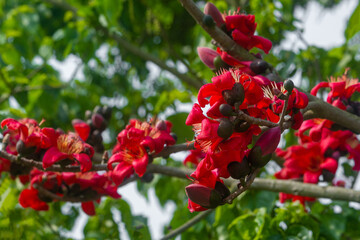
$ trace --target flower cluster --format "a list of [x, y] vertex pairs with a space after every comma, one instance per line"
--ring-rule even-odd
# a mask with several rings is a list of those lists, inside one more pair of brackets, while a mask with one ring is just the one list
[[[153, 124], [132, 119], [125, 129], [118, 134], [118, 141], [113, 150], [113, 154], [108, 160], [107, 165], [109, 170], [104, 175], [92, 171], [92, 159], [96, 150], [101, 152], [103, 148], [101, 133], [105, 128], [110, 118], [111, 109], [104, 107], [98, 107], [86, 113], [87, 122], [76, 118], [71, 122], [75, 131], [66, 133], [59, 129], [42, 127], [43, 121], [39, 124], [34, 119], [23, 119], [17, 120], [9, 118], [2, 121], [0, 126], [8, 128], [3, 132], [4, 137], [5, 151], [9, 154], [33, 160], [42, 171], [31, 166], [23, 166], [20, 161], [10, 161], [4, 158], [0, 158], [0, 173], [7, 170], [13, 177], [20, 176], [24, 184], [30, 180], [30, 186], [21, 193], [19, 201], [23, 207], [30, 207], [36, 210], [47, 210], [49, 202], [61, 200], [66, 201], [82, 202], [82, 208], [89, 215], [95, 215], [94, 201], [100, 201], [101, 196], [110, 196], [114, 198], [120, 198], [116, 188], [122, 183], [123, 179], [135, 173], [141, 177], [145, 174], [148, 163], [152, 161], [152, 155], [160, 153], [165, 147], [175, 144], [177, 138], [171, 131], [172, 124], [167, 121], [158, 121]], [[55, 164], [57, 169], [68, 166], [79, 166], [80, 172], [75, 173], [65, 172], [67, 173], [51, 172]], [[107, 160], [106, 156], [103, 160]]]
[[119, 133], [117, 138], [118, 142], [114, 148], [113, 153], [108, 162], [108, 169], [111, 170], [111, 177], [116, 184], [120, 184], [124, 179], [134, 173], [134, 172], [141, 177], [144, 175], [148, 163], [151, 162], [151, 154], [158, 153], [163, 150], [164, 147], [172, 145], [176, 142], [173, 136], [170, 135], [172, 124], [167, 121], [159, 121], [153, 125], [148, 122], [142, 122], [133, 118], [124, 130]]
[[[276, 149], [277, 155], [285, 159], [284, 168], [275, 174], [275, 177], [279, 179], [296, 179], [301, 180], [306, 183], [311, 183], [315, 184], [319, 182], [321, 176], [324, 181], [331, 183], [338, 168], [339, 157], [346, 156], [350, 159], [354, 159], [354, 165], [353, 170], [360, 171], [360, 143], [355, 134], [348, 130], [339, 130], [333, 126], [336, 125], [329, 120], [321, 119], [312, 119], [304, 121], [296, 134], [299, 138], [300, 145], [291, 146], [285, 150]], [[321, 87], [330, 87], [331, 90], [328, 95], [327, 102], [337, 107], [356, 114], [353, 106], [358, 106], [358, 102], [351, 101], [352, 94], [360, 89], [360, 85], [357, 83], [357, 79], [348, 79], [345, 73], [342, 77], [336, 78], [331, 77], [329, 82], [322, 82], [313, 88], [311, 92], [315, 96]], [[288, 199], [298, 200], [304, 204], [305, 201], [316, 200], [308, 197], [282, 193], [280, 195], [280, 201], [283, 202]]]
[[[203, 152], [204, 156], [191, 176], [192, 184], [185, 189], [189, 198], [189, 211], [200, 211], [220, 204], [229, 195], [228, 191], [219, 190], [215, 188], [215, 183], [219, 186], [223, 182], [219, 179], [231, 177], [237, 179], [243, 179], [256, 169], [264, 166], [270, 159], [271, 153], [275, 151], [280, 139], [281, 132], [284, 127], [280, 120], [287, 114], [286, 122], [288, 127], [298, 129], [303, 121], [302, 113], [298, 110], [305, 108], [309, 102], [307, 96], [295, 89], [292, 82], [278, 83], [270, 81], [264, 74], [271, 72], [270, 66], [258, 56], [253, 62], [246, 62], [238, 60], [219, 48], [215, 51], [208, 48], [198, 48], [199, 57], [206, 65], [217, 72], [216, 76], [212, 78], [212, 82], [201, 87], [198, 94], [198, 103], [195, 103], [186, 121], [186, 125], [192, 125], [195, 133], [195, 148]], [[208, 3], [205, 8], [205, 14], [212, 16], [218, 26], [231, 36], [237, 44], [248, 50], [256, 47], [268, 53], [271, 47], [271, 41], [254, 34], [256, 27], [254, 15], [246, 15], [236, 12], [232, 15], [222, 15], [213, 4]], [[250, 149], [249, 145], [253, 142], [253, 136], [257, 136], [262, 132], [261, 125], [271, 128], [264, 132]], [[195, 163], [201, 154], [193, 152], [191, 160]], [[221, 201], [214, 201], [213, 196], [221, 197]]]
[[31, 173], [31, 182], [29, 188], [22, 191], [19, 198], [20, 205], [25, 208], [29, 207], [38, 210], [48, 210], [48, 203], [59, 200], [72, 201], [72, 197], [77, 201], [81, 201], [81, 205], [84, 212], [91, 216], [96, 214], [95, 213], [94, 201], [99, 202], [102, 196], [110, 196], [117, 199], [121, 197], [117, 192], [117, 186], [112, 182], [107, 173], [101, 175], [95, 172], [79, 173], [66, 173], [44, 172], [34, 169]]

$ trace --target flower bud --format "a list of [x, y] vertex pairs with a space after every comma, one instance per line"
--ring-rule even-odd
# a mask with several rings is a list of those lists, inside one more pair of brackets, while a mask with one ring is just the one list
[[289, 92], [287, 93], [291, 94], [294, 88], [294, 84], [292, 80], [288, 79], [289, 80], [285, 80], [284, 83], [284, 88]]
[[279, 126], [273, 128], [271, 128], [264, 133], [262, 135], [257, 141], [248, 156], [249, 161], [253, 167], [260, 168], [264, 166], [268, 163], [271, 158], [271, 154], [275, 151], [279, 143], [281, 134], [281, 130]]
[[219, 54], [219, 53], [212, 49], [205, 47], [198, 47], [197, 50], [200, 60], [207, 66], [213, 70], [217, 69], [216, 68], [214, 64], [215, 58], [219, 56], [221, 61], [221, 58]]
[[105, 118], [104, 120], [103, 116], [98, 113], [94, 113], [96, 114], [93, 114], [91, 119], [92, 121], [93, 126], [101, 131], [105, 130], [107, 124]]
[[269, 129], [260, 136], [262, 137], [259, 138], [255, 144], [255, 146], [259, 146], [261, 149], [263, 155], [267, 155], [273, 153], [276, 149], [280, 141], [281, 134], [281, 130], [279, 126], [277, 126]]
[[155, 127], [159, 130], [164, 131], [168, 130], [167, 129], [167, 126], [165, 121], [161, 120], [157, 122]]
[[217, 190], [221, 196], [222, 200], [223, 199], [229, 196], [230, 195], [230, 191], [222, 182], [218, 181], [216, 181], [215, 188], [216, 192]]
[[245, 97], [245, 91], [243, 85], [240, 83], [235, 83], [232, 89], [230, 90], [224, 90], [222, 93], [224, 99], [229, 105], [234, 106], [236, 102], [237, 103], [241, 104], [244, 101]]
[[217, 9], [215, 5], [209, 2], [205, 5], [204, 12], [206, 15], [210, 15], [216, 23], [218, 27], [220, 27], [225, 24], [223, 17], [219, 10]]
[[202, 22], [203, 20], [204, 25], [208, 27], [213, 28], [216, 24], [214, 20], [211, 15], [209, 15], [205, 14], [203, 17]]
[[249, 174], [251, 170], [249, 164], [247, 157], [244, 157], [242, 161], [243, 162], [240, 162], [234, 161], [228, 164], [227, 169], [229, 173], [232, 178], [237, 179], [243, 178]]
[[222, 69], [228, 69], [230, 66], [222, 60], [221, 56], [217, 56], [213, 59], [213, 63], [215, 71], [218, 71]]
[[271, 156], [271, 154], [265, 155], [263, 155], [260, 147], [258, 146], [254, 146], [251, 150], [248, 156], [249, 161], [253, 167], [258, 168], [264, 167], [270, 160]]
[[214, 208], [222, 204], [222, 200], [221, 196], [219, 192], [213, 189], [203, 185], [199, 184], [191, 184], [185, 188], [186, 193], [189, 199], [193, 202], [205, 208]]
[[256, 74], [260, 74], [265, 73], [265, 71], [269, 68], [269, 64], [265, 61], [261, 59], [255, 59], [250, 65], [250, 69]]
[[232, 122], [228, 119], [226, 118], [224, 118], [220, 120], [220, 123], [217, 132], [218, 136], [222, 138], [227, 139], [232, 135], [233, 131], [233, 126]]
[[234, 113], [234, 111], [232, 107], [228, 104], [221, 104], [219, 108], [220, 113], [225, 116], [232, 116]]

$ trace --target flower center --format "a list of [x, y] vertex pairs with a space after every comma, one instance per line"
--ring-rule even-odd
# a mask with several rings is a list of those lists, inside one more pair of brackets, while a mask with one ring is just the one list
[[84, 145], [82, 141], [79, 137], [75, 135], [63, 134], [64, 135], [60, 135], [57, 140], [57, 146], [59, 151], [65, 153], [69, 155], [73, 154], [77, 154], [83, 151], [84, 147]]

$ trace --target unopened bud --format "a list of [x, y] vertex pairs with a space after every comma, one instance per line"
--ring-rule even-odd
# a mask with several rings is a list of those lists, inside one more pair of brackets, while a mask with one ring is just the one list
[[213, 61], [213, 64], [216, 71], [218, 71], [222, 69], [228, 69], [229, 67], [229, 65], [222, 60], [221, 56], [216, 56]]
[[209, 2], [205, 5], [204, 12], [206, 15], [210, 15], [216, 23], [218, 27], [220, 27], [225, 24], [223, 17], [219, 10], [217, 9], [215, 5]]
[[245, 98], [245, 91], [243, 85], [240, 83], [235, 83], [232, 89], [230, 90], [224, 90], [222, 93], [224, 99], [229, 105], [234, 106], [236, 102], [237, 103], [242, 104]]
[[280, 141], [281, 134], [281, 130], [279, 126], [277, 126], [269, 129], [262, 134], [255, 144], [255, 146], [259, 146], [261, 149], [263, 155], [267, 155], [273, 153], [276, 149]]
[[260, 74], [265, 73], [265, 71], [269, 68], [269, 64], [265, 61], [260, 59], [257, 59], [253, 61], [250, 65], [250, 69], [256, 74]]
[[263, 155], [260, 147], [258, 146], [254, 146], [251, 150], [248, 156], [249, 161], [254, 168], [259, 168], [263, 167], [270, 161], [271, 155], [272, 154], [264, 155]]
[[193, 202], [205, 208], [214, 208], [222, 204], [222, 200], [221, 196], [219, 192], [213, 189], [200, 184], [191, 184], [185, 188], [186, 193], [189, 199]]
[[103, 106], [102, 111], [102, 115], [103, 115], [105, 119], [110, 120], [112, 112], [112, 108], [108, 106]]
[[165, 121], [161, 120], [156, 123], [156, 127], [158, 130], [165, 131], [167, 130], [167, 126]]
[[215, 188], [216, 192], [217, 190], [221, 196], [222, 200], [223, 199], [229, 196], [230, 195], [230, 191], [222, 182], [216, 181]]
[[101, 130], [99, 131], [103, 131], [106, 127], [106, 125], [107, 125], [105, 120], [102, 115], [98, 114], [100, 113], [97, 113], [93, 114], [91, 119], [92, 121], [92, 123], [95, 128]]
[[294, 86], [294, 84], [292, 80], [288, 79], [289, 80], [285, 80], [284, 83], [284, 87], [288, 92], [290, 94], [292, 93]]
[[232, 116], [234, 113], [234, 111], [232, 107], [228, 104], [221, 104], [219, 108], [220, 113], [225, 116]]
[[242, 161], [243, 162], [240, 162], [234, 161], [228, 164], [227, 169], [229, 173], [232, 178], [237, 179], [243, 178], [249, 174], [251, 170], [248, 162], [247, 157], [244, 157]]
[[202, 22], [203, 20], [204, 25], [208, 27], [213, 28], [216, 24], [214, 20], [211, 15], [209, 15], [205, 14], [203, 17]]
[[218, 136], [222, 138], [227, 139], [232, 135], [233, 131], [233, 125], [229, 119], [225, 118], [224, 118], [220, 120], [220, 123], [217, 132]]

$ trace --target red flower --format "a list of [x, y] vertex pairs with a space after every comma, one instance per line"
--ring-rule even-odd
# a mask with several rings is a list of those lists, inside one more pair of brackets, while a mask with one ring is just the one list
[[270, 50], [273, 44], [268, 39], [258, 36], [254, 35], [257, 25], [255, 22], [255, 15], [246, 15], [240, 13], [240, 9], [232, 15], [221, 14], [217, 8], [211, 3], [207, 3], [204, 10], [205, 14], [211, 15], [219, 28], [225, 25], [228, 33], [230, 33], [234, 41], [245, 49], [250, 50], [255, 47], [261, 49], [267, 54]]
[[265, 38], [258, 36], [254, 35], [257, 25], [255, 22], [255, 15], [248, 15], [242, 14], [238, 11], [233, 13], [235, 14], [229, 16], [225, 16], [225, 20], [227, 31], [230, 32], [234, 41], [245, 49], [250, 50], [255, 47], [263, 50], [267, 54], [270, 50], [272, 46], [271, 41]]
[[80, 168], [83, 173], [90, 170], [92, 166], [91, 157], [93, 156], [94, 152], [93, 148], [89, 145], [85, 143], [76, 135], [69, 133], [71, 134], [66, 134], [60, 135], [57, 139], [57, 145], [49, 148], [45, 153], [43, 159], [43, 167], [47, 168], [51, 166], [57, 162], [67, 159], [76, 164], [80, 164]]
[[336, 160], [332, 158], [324, 156], [324, 151], [322, 148], [320, 143], [316, 142], [310, 142], [299, 146], [290, 146], [285, 152], [279, 149], [276, 151], [277, 155], [285, 159], [284, 167], [281, 171], [276, 173], [274, 177], [281, 179], [290, 179], [303, 177], [304, 182], [309, 183], [317, 183], [319, 177], [322, 173], [323, 170], [327, 170], [332, 173], [335, 174], [338, 164]]
[[[169, 146], [175, 144], [175, 140], [170, 134], [172, 124], [167, 121], [160, 121], [154, 126], [147, 122], [142, 122], [138, 120], [130, 120], [130, 124], [126, 126], [126, 128], [118, 134], [118, 142], [120, 143], [115, 146], [113, 153], [108, 162], [108, 169], [113, 170], [111, 173], [111, 177], [116, 184], [120, 184], [124, 178], [130, 176], [134, 171], [141, 177], [145, 173], [149, 160], [149, 153], [158, 153], [163, 150], [165, 145]], [[113, 163], [119, 163], [114, 168]]]
[[41, 198], [38, 197], [39, 193], [38, 190], [34, 188], [29, 188], [31, 189], [25, 189], [20, 193], [19, 200], [20, 205], [25, 208], [30, 207], [34, 209], [34, 210], [41, 211], [41, 210], [46, 211], [50, 208], [49, 207], [47, 203], [39, 199]]
[[[261, 102], [261, 106], [266, 108], [267, 117], [270, 121], [275, 122], [279, 122], [279, 116], [283, 109], [285, 103], [284, 96], [287, 92], [284, 87], [282, 83], [276, 83], [272, 82], [272, 83], [266, 86], [262, 87], [265, 97], [265, 101]], [[289, 96], [288, 100], [287, 111], [292, 118], [293, 123], [292, 126], [293, 129], [298, 129], [302, 125], [303, 119], [301, 112], [297, 111], [300, 109], [304, 109], [308, 104], [308, 100], [307, 95], [294, 88], [292, 92]], [[268, 108], [265, 104], [269, 102], [271, 99], [271, 108]]]
[[[207, 112], [207, 116], [213, 118], [222, 118], [223, 116], [219, 110], [220, 105], [224, 103], [228, 103], [232, 106], [234, 103], [226, 101], [239, 101], [241, 104], [239, 108], [242, 109], [246, 109], [251, 106], [260, 102], [263, 98], [263, 93], [261, 89], [262, 80], [257, 78], [252, 77], [249, 75], [244, 73], [239, 70], [230, 70], [228, 71], [224, 71], [219, 75], [212, 78], [212, 83], [206, 84], [200, 88], [198, 95], [198, 100], [200, 107], [204, 107], [208, 104], [210, 104], [210, 108]], [[228, 92], [225, 91], [233, 91], [232, 89], [234, 88], [236, 83], [241, 85], [244, 90], [244, 93], [237, 93], [241, 99], [231, 99], [232, 97], [223, 96]]]
[[47, 135], [43, 133], [50, 128], [45, 128], [41, 129], [40, 126], [42, 122], [39, 125], [35, 120], [26, 118], [24, 119], [17, 120], [10, 118], [6, 118], [1, 123], [1, 127], [7, 126], [8, 130], [4, 131], [4, 135], [10, 134], [9, 145], [7, 149], [8, 153], [17, 154], [16, 147], [17, 142], [20, 140], [24, 143], [26, 148], [36, 147], [37, 149], [41, 148], [45, 149], [51, 146], [51, 142]]
[[335, 78], [336, 77], [330, 77], [329, 82], [322, 82], [317, 85], [311, 90], [311, 94], [315, 96], [320, 88], [325, 88], [330, 87], [331, 91], [328, 95], [327, 100], [328, 103], [335, 103], [333, 102], [337, 99], [343, 100], [341, 99], [349, 99], [355, 91], [356, 91], [360, 92], [360, 83], [358, 83], [358, 79], [349, 79], [346, 74], [348, 70], [347, 69], [343, 76]]

